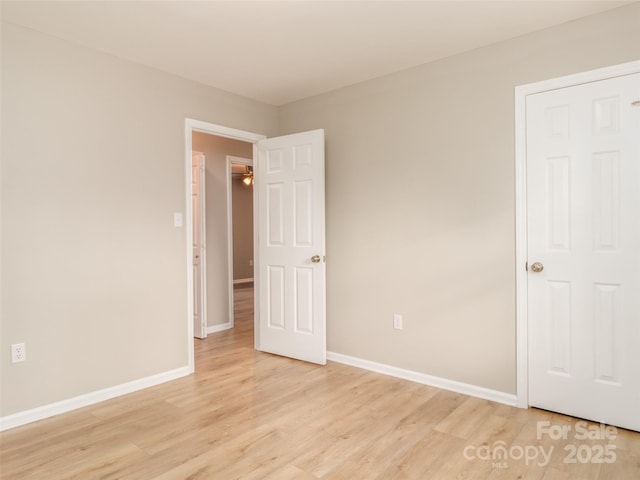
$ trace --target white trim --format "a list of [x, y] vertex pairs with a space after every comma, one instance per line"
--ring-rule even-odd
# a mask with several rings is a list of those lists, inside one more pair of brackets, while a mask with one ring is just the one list
[[512, 406], [516, 406], [516, 397], [515, 395], [460, 382], [400, 368], [333, 352], [327, 352], [327, 359], [336, 362], [391, 376], [422, 384], [439, 388]]
[[253, 159], [251, 158], [242, 157], [230, 155], [227, 155], [226, 157], [229, 164], [239, 164], [252, 166], [253, 164]]
[[[192, 253], [193, 233], [193, 214], [191, 204], [191, 165], [192, 135], [194, 131], [217, 136], [253, 143], [253, 158], [256, 158], [257, 150], [255, 145], [258, 141], [266, 138], [267, 136], [192, 119], [185, 117], [185, 199], [186, 203], [185, 216], [186, 240], [187, 294], [187, 357], [189, 372], [194, 372], [195, 364], [193, 320], [193, 307], [192, 303], [193, 293], [193, 266], [191, 257]], [[258, 314], [257, 310], [254, 314], [254, 332], [259, 328]], [[259, 297], [259, 284], [254, 285], [255, 299]], [[258, 259], [255, 255], [255, 246], [254, 248], [254, 272], [256, 267]], [[256, 199], [254, 194], [254, 206]], [[254, 241], [255, 239], [255, 228], [254, 230]]]
[[254, 278], [242, 278], [244, 279], [239, 279], [233, 280], [233, 284], [235, 285], [237, 284], [250, 283], [254, 281]]
[[194, 314], [193, 302], [194, 294], [192, 253], [193, 239], [193, 214], [191, 193], [192, 183], [192, 133], [197, 124], [194, 120], [185, 119], [185, 215], [186, 257], [187, 305], [187, 361], [189, 372], [193, 373], [195, 369], [194, 334], [193, 316]]
[[516, 341], [517, 407], [528, 408], [528, 368], [527, 273], [524, 268], [527, 258], [527, 223], [526, 160], [526, 96], [534, 94], [573, 86], [636, 73], [640, 73], [640, 60], [627, 63], [603, 68], [520, 86], [515, 88], [515, 176], [516, 276]]
[[234, 294], [232, 286], [233, 284], [233, 269], [234, 265], [233, 258], [233, 224], [232, 211], [233, 207], [232, 203], [232, 171], [231, 162], [228, 155], [227, 157], [226, 168], [226, 179], [225, 183], [226, 187], [226, 217], [227, 239], [227, 274], [228, 296], [228, 323], [232, 329], [235, 321], [234, 308]]
[[196, 131], [217, 136], [245, 141], [250, 143], [254, 143], [267, 137], [263, 135], [228, 127], [210, 123], [193, 119], [187, 118], [184, 121], [191, 131]]
[[174, 380], [192, 373], [189, 367], [182, 367], [176, 369], [143, 378], [78, 396], [50, 404], [20, 412], [0, 418], [0, 431], [3, 431], [36, 421], [84, 407], [160, 384]]
[[213, 325], [207, 327], [207, 334], [215, 333], [233, 328], [233, 323], [229, 322], [225, 322], [227, 323]]
[[[260, 293], [261, 291], [260, 278], [258, 274], [258, 270], [260, 263], [258, 231], [258, 214], [259, 196], [258, 189], [254, 188], [253, 199], [253, 210], [254, 214], [253, 223], [253, 241], [254, 253], [253, 252], [254, 263], [253, 267], [254, 279], [254, 348], [261, 351], [260, 338]], [[254, 161], [254, 182], [259, 179], [258, 148], [258, 142], [253, 143], [252, 157]]]
[[[234, 313], [234, 294], [232, 285], [240, 282], [233, 280], [234, 259], [233, 258], [233, 207], [232, 194], [233, 190], [232, 179], [232, 164], [239, 164], [253, 166], [253, 159], [249, 158], [227, 155], [226, 158], [226, 190], [227, 210], [226, 214], [227, 224], [227, 258], [229, 294], [228, 297], [228, 307], [230, 328], [233, 328], [235, 320]], [[248, 281], [247, 279], [241, 279]]]
[[[526, 194], [526, 96], [519, 93], [521, 88], [516, 86], [515, 111], [515, 220], [516, 235], [515, 242], [516, 264], [516, 389], [517, 407], [528, 408], [528, 377], [527, 370], [528, 360], [527, 317], [527, 287], [528, 275], [524, 267], [527, 261], [527, 217]], [[520, 369], [524, 367], [524, 373]]]

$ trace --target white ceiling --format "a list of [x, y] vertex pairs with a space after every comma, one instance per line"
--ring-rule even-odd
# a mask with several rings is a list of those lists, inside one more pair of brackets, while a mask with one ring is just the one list
[[101, 1], [91, 0], [64, 2], [3, 1], [1, 19], [37, 30], [152, 67], [269, 104], [280, 105], [562, 23], [624, 5], [631, 1], [532, 1], [522, 0], [500, 1], [266, 1]]

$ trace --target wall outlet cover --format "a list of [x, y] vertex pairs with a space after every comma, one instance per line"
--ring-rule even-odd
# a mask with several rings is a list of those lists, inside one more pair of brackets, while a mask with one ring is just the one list
[[26, 347], [25, 343], [11, 344], [11, 355], [12, 363], [22, 362], [26, 360]]

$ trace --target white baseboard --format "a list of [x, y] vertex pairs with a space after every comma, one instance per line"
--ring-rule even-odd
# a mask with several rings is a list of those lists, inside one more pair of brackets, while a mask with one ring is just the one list
[[391, 376], [439, 388], [512, 406], [516, 406], [517, 398], [515, 394], [510, 394], [456, 381], [404, 369], [388, 365], [370, 361], [333, 352], [327, 352], [327, 359], [336, 362]]
[[249, 283], [254, 281], [254, 278], [242, 278], [244, 279], [239, 279], [233, 280], [233, 284], [236, 285], [236, 284]]
[[82, 395], [32, 409], [5, 416], [0, 418], [0, 431], [6, 430], [39, 420], [104, 401], [110, 399], [163, 383], [188, 375], [193, 372], [187, 367], [182, 367], [176, 369], [154, 375]]
[[[176, 369], [82, 395], [47, 405], [5, 416], [0, 418], [0, 432], [39, 420], [97, 403], [163, 383], [185, 376], [192, 373], [188, 366]], [[333, 352], [327, 352], [327, 359], [332, 361], [423, 384], [512, 406], [516, 406], [516, 395], [510, 394], [460, 382], [370, 361]], [[207, 327], [207, 334], [231, 328], [229, 323]]]
[[207, 334], [209, 334], [218, 332], [233, 328], [232, 327], [232, 324], [230, 322], [226, 322], [226, 323], [209, 326], [208, 325], [206, 330]]

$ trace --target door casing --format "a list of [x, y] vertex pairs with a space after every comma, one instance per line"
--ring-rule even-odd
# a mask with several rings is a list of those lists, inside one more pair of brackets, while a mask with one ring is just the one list
[[527, 316], [528, 306], [528, 274], [525, 267], [528, 260], [527, 241], [527, 213], [526, 128], [526, 96], [556, 89], [564, 88], [582, 84], [640, 72], [640, 61], [636, 61], [603, 68], [520, 86], [515, 88], [515, 185], [516, 239], [516, 391], [516, 405], [521, 408], [529, 408], [528, 377], [528, 320]]
[[[256, 142], [267, 137], [263, 135], [192, 119], [185, 118], [185, 190], [186, 194], [185, 203], [186, 208], [185, 217], [186, 238], [187, 292], [187, 360], [189, 372], [194, 372], [195, 368], [193, 313], [193, 269], [191, 258], [192, 254], [193, 232], [193, 213], [191, 203], [191, 188], [192, 178], [191, 163], [192, 137], [193, 131], [242, 141], [253, 144], [253, 161], [256, 162], [257, 152]], [[259, 337], [259, 313], [256, 308], [254, 322], [255, 339]], [[257, 244], [256, 237], [257, 233], [254, 228], [254, 271], [259, 261], [256, 249]], [[259, 298], [259, 283], [254, 272], [254, 279], [255, 299]], [[257, 199], [254, 194], [254, 212]]]

